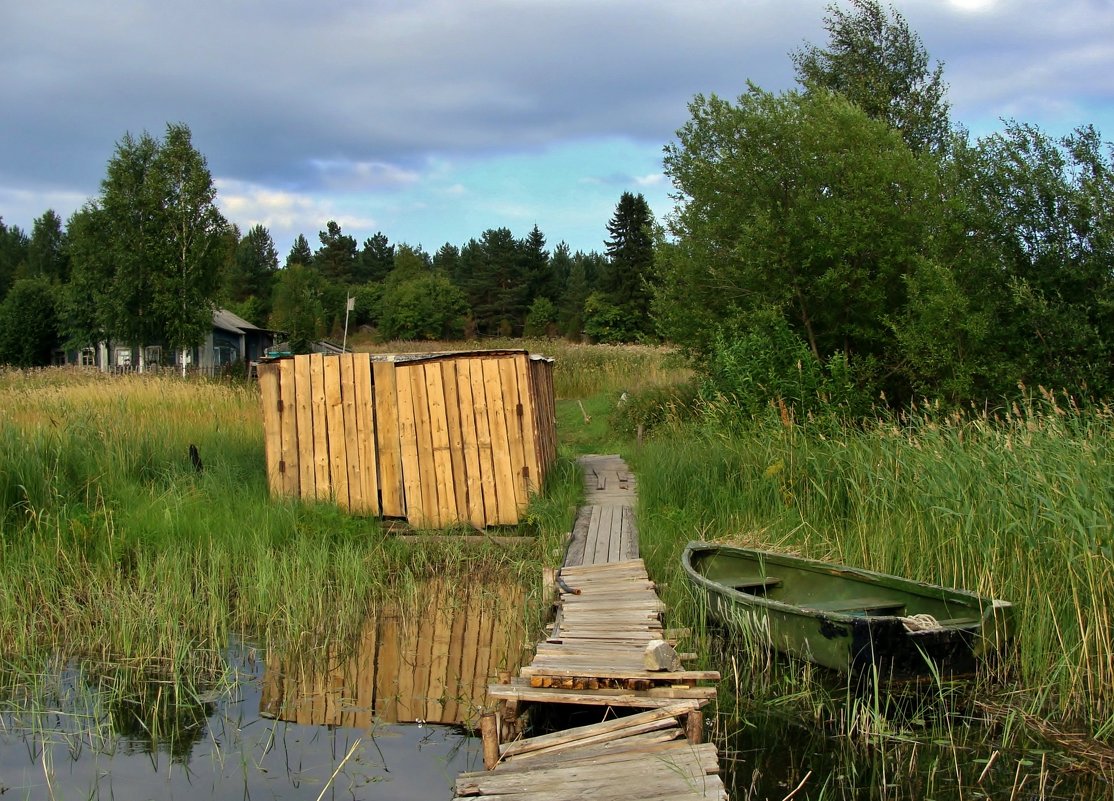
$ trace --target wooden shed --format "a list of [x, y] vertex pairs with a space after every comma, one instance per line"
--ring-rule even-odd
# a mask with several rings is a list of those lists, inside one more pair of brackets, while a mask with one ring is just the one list
[[478, 351], [396, 355], [351, 354], [295, 356], [259, 366], [268, 477], [271, 494], [334, 502], [354, 514], [404, 518], [417, 528], [443, 528], [462, 523], [478, 527], [517, 524], [530, 496], [540, 488], [556, 454], [552, 360], [522, 351]]

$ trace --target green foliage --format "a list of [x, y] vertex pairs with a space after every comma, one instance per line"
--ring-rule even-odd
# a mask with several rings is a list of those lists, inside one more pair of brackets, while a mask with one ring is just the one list
[[464, 321], [468, 306], [464, 295], [445, 275], [427, 274], [388, 283], [383, 293], [379, 318], [379, 332], [382, 337], [388, 339], [421, 340], [455, 339], [463, 335]]
[[66, 234], [63, 228], [61, 219], [54, 211], [49, 209], [34, 221], [27, 254], [26, 267], [27, 277], [42, 277], [56, 284], [63, 284], [69, 278], [69, 259]]
[[324, 281], [316, 271], [301, 264], [295, 263], [278, 272], [274, 295], [273, 308], [268, 327], [285, 333], [293, 353], [308, 353], [311, 343], [321, 335], [321, 321], [324, 316], [322, 297], [324, 290]]
[[364, 283], [379, 282], [385, 279], [394, 267], [394, 249], [389, 243], [387, 236], [381, 232], [377, 232], [374, 236], [365, 240], [359, 255], [357, 269], [354, 280]]
[[321, 246], [314, 254], [312, 264], [329, 281], [345, 283], [353, 281], [356, 277], [357, 265], [357, 243], [355, 238], [342, 233], [340, 225], [331, 219], [327, 224], [326, 230], [318, 232]]
[[698, 97], [690, 106], [693, 117], [678, 134], [678, 143], [668, 146], [665, 167], [685, 200], [671, 224], [676, 243], [662, 249], [654, 308], [663, 334], [697, 354], [707, 354], [718, 336], [745, 329], [753, 315], [774, 310], [808, 347], [817, 362], [838, 351], [858, 371], [857, 363], [883, 362], [888, 385], [863, 389], [902, 396], [901, 387], [891, 385], [898, 356], [886, 316], [904, 307], [906, 288], [904, 277], [924, 253], [931, 252], [933, 228], [941, 213], [933, 161], [913, 155], [897, 133], [837, 95], [818, 91], [773, 95], [752, 87], [735, 105], [715, 97]]
[[620, 306], [613, 302], [610, 295], [599, 291], [591, 293], [584, 302], [583, 313], [583, 331], [594, 343], [615, 344], [627, 342], [636, 342], [642, 339], [641, 330], [645, 324], [645, 318], [637, 316], [630, 307]]
[[16, 279], [18, 272], [26, 261], [28, 255], [29, 241], [27, 237], [18, 226], [7, 227], [0, 216], [0, 301], [4, 298]]
[[58, 335], [55, 305], [56, 287], [46, 276], [17, 280], [0, 306], [0, 363], [21, 367], [45, 366], [51, 363], [52, 353], [58, 342]]
[[288, 267], [294, 264], [299, 264], [305, 266], [310, 266], [313, 262], [313, 253], [307, 239], [303, 234], [299, 234], [296, 238], [286, 259], [285, 266]]
[[553, 302], [545, 297], [537, 297], [532, 304], [526, 318], [525, 327], [525, 336], [532, 337], [551, 336], [556, 326], [557, 314], [557, 309]]
[[829, 36], [827, 50], [810, 44], [792, 54], [798, 81], [809, 90], [832, 91], [841, 94], [871, 116], [900, 131], [909, 147], [916, 152], [928, 150], [943, 152], [948, 146], [950, 126], [941, 65], [930, 66], [930, 58], [918, 35], [910, 30], [904, 17], [891, 6], [888, 15], [879, 0], [852, 0], [849, 10], [834, 4], [828, 6], [824, 23]]
[[188, 126], [171, 123], [162, 142], [145, 133], [138, 138], [125, 134], [108, 166], [100, 197], [80, 212], [69, 232], [74, 278], [85, 297], [72, 297], [73, 302], [91, 304], [91, 314], [67, 314], [70, 338], [89, 344], [104, 336], [130, 344], [165, 343], [173, 350], [199, 345], [210, 328], [220, 268], [225, 256], [221, 246], [229, 226], [215, 206], [216, 191], [204, 158], [193, 146]]
[[748, 327], [734, 334], [721, 335], [713, 345], [705, 366], [702, 392], [707, 398], [727, 397], [740, 414], [760, 417], [773, 404], [799, 417], [837, 415], [849, 418], [869, 411], [869, 401], [855, 387], [846, 360], [838, 353], [824, 361], [818, 360], [799, 336], [789, 329], [783, 318], [775, 314], [756, 316]]
[[[653, 274], [654, 260], [652, 233], [653, 216], [643, 195], [624, 192], [608, 225], [607, 253], [609, 262], [601, 288], [606, 292], [609, 303], [620, 310], [624, 322], [621, 328], [622, 338], [626, 341], [636, 341], [652, 333], [652, 321], [649, 314], [650, 294], [648, 283]], [[599, 341], [614, 341], [606, 338]]]

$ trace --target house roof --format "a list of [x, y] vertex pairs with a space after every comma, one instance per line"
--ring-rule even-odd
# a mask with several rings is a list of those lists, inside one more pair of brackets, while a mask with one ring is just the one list
[[216, 309], [213, 313], [213, 327], [219, 329], [236, 333], [244, 333], [248, 331], [272, 331], [272, 329], [261, 328], [245, 320], [227, 309]]

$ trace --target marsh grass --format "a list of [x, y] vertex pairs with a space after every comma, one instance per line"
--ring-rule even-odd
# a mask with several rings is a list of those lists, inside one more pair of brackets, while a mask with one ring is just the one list
[[[652, 574], [670, 585], [668, 605], [683, 615], [695, 614], [678, 572], [680, 551], [688, 539], [703, 538], [791, 552], [971, 590], [1013, 602], [1018, 608], [1018, 631], [1013, 650], [963, 696], [940, 684], [937, 691], [949, 711], [985, 724], [1011, 744], [1027, 747], [1043, 736], [1035, 721], [1046, 720], [1096, 743], [1109, 745], [1114, 727], [1114, 560], [1112, 534], [1114, 517], [1114, 414], [1108, 407], [1074, 408], [1069, 402], [1045, 392], [1026, 404], [1013, 406], [999, 414], [944, 414], [931, 407], [857, 426], [838, 426], [829, 421], [799, 424], [773, 410], [768, 419], [741, 424], [727, 414], [665, 433], [635, 455], [640, 483], [640, 538]], [[746, 646], [739, 670], [750, 677], [739, 703], [780, 703], [788, 697], [803, 715], [842, 716], [844, 732], [880, 731], [893, 714], [882, 706], [859, 698], [853, 713], [822, 702], [832, 695], [817, 686], [807, 668], [795, 663], [756, 663], [765, 658]], [[955, 716], [943, 717], [944, 738]], [[873, 709], [873, 721], [857, 713]]]
[[[312, 505], [270, 499], [264, 469], [261, 414], [256, 386], [160, 376], [105, 376], [91, 372], [49, 371], [0, 373], [0, 652], [7, 654], [62, 653], [69, 657], [148, 663], [152, 670], [187, 676], [198, 655], [220, 647], [235, 632], [279, 646], [314, 650], [355, 635], [370, 605], [387, 595], [405, 594], [428, 575], [511, 578], [539, 582], [543, 552], [559, 550], [561, 518], [579, 487], [567, 461], [554, 470], [555, 500], [531, 510], [530, 531], [544, 536], [521, 537], [521, 545], [412, 542], [385, 532], [376, 520], [349, 517], [328, 504]], [[197, 445], [205, 467], [197, 473], [189, 459], [189, 444]]]

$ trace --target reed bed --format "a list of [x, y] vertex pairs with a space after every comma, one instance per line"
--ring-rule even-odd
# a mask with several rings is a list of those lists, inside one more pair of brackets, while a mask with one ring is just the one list
[[[527, 527], [543, 536], [521, 538], [521, 544], [460, 542], [451, 537], [414, 543], [386, 532], [376, 520], [349, 517], [330, 506], [271, 500], [266, 483], [260, 403], [255, 385], [157, 376], [107, 376], [81, 371], [0, 372], [0, 654], [11, 656], [58, 652], [75, 657], [146, 664], [152, 672], [177, 674], [199, 664], [199, 655], [221, 650], [233, 632], [259, 638], [279, 648], [317, 650], [356, 635], [370, 605], [387, 596], [403, 595], [426, 576], [498, 576], [537, 585], [544, 553], [559, 552], [564, 519], [579, 487], [569, 461], [559, 462], [552, 499], [531, 509]], [[199, 472], [189, 458], [189, 445], [196, 445], [204, 466]]]
[[[1002, 726], [1035, 730], [1034, 720], [1048, 721], [1048, 731], [1081, 733], [1100, 745], [1114, 742], [1114, 480], [1114, 410], [1104, 406], [1081, 410], [1047, 392], [1025, 405], [1014, 405], [1000, 413], [945, 414], [932, 407], [854, 427], [821, 420], [799, 424], [774, 409], [767, 420], [740, 422], [726, 414], [710, 414], [703, 424], [665, 431], [638, 454], [642, 548], [656, 576], [684, 588], [678, 572], [680, 550], [688, 539], [703, 538], [781, 550], [953, 586], [1012, 601], [1018, 608], [1019, 629], [1013, 653], [989, 679], [978, 711]], [[743, 647], [746, 658], [763, 662], [743, 666], [765, 699], [792, 697], [810, 681], [772, 667], [768, 656]], [[681, 588], [672, 602], [683, 609], [688, 603]]]

